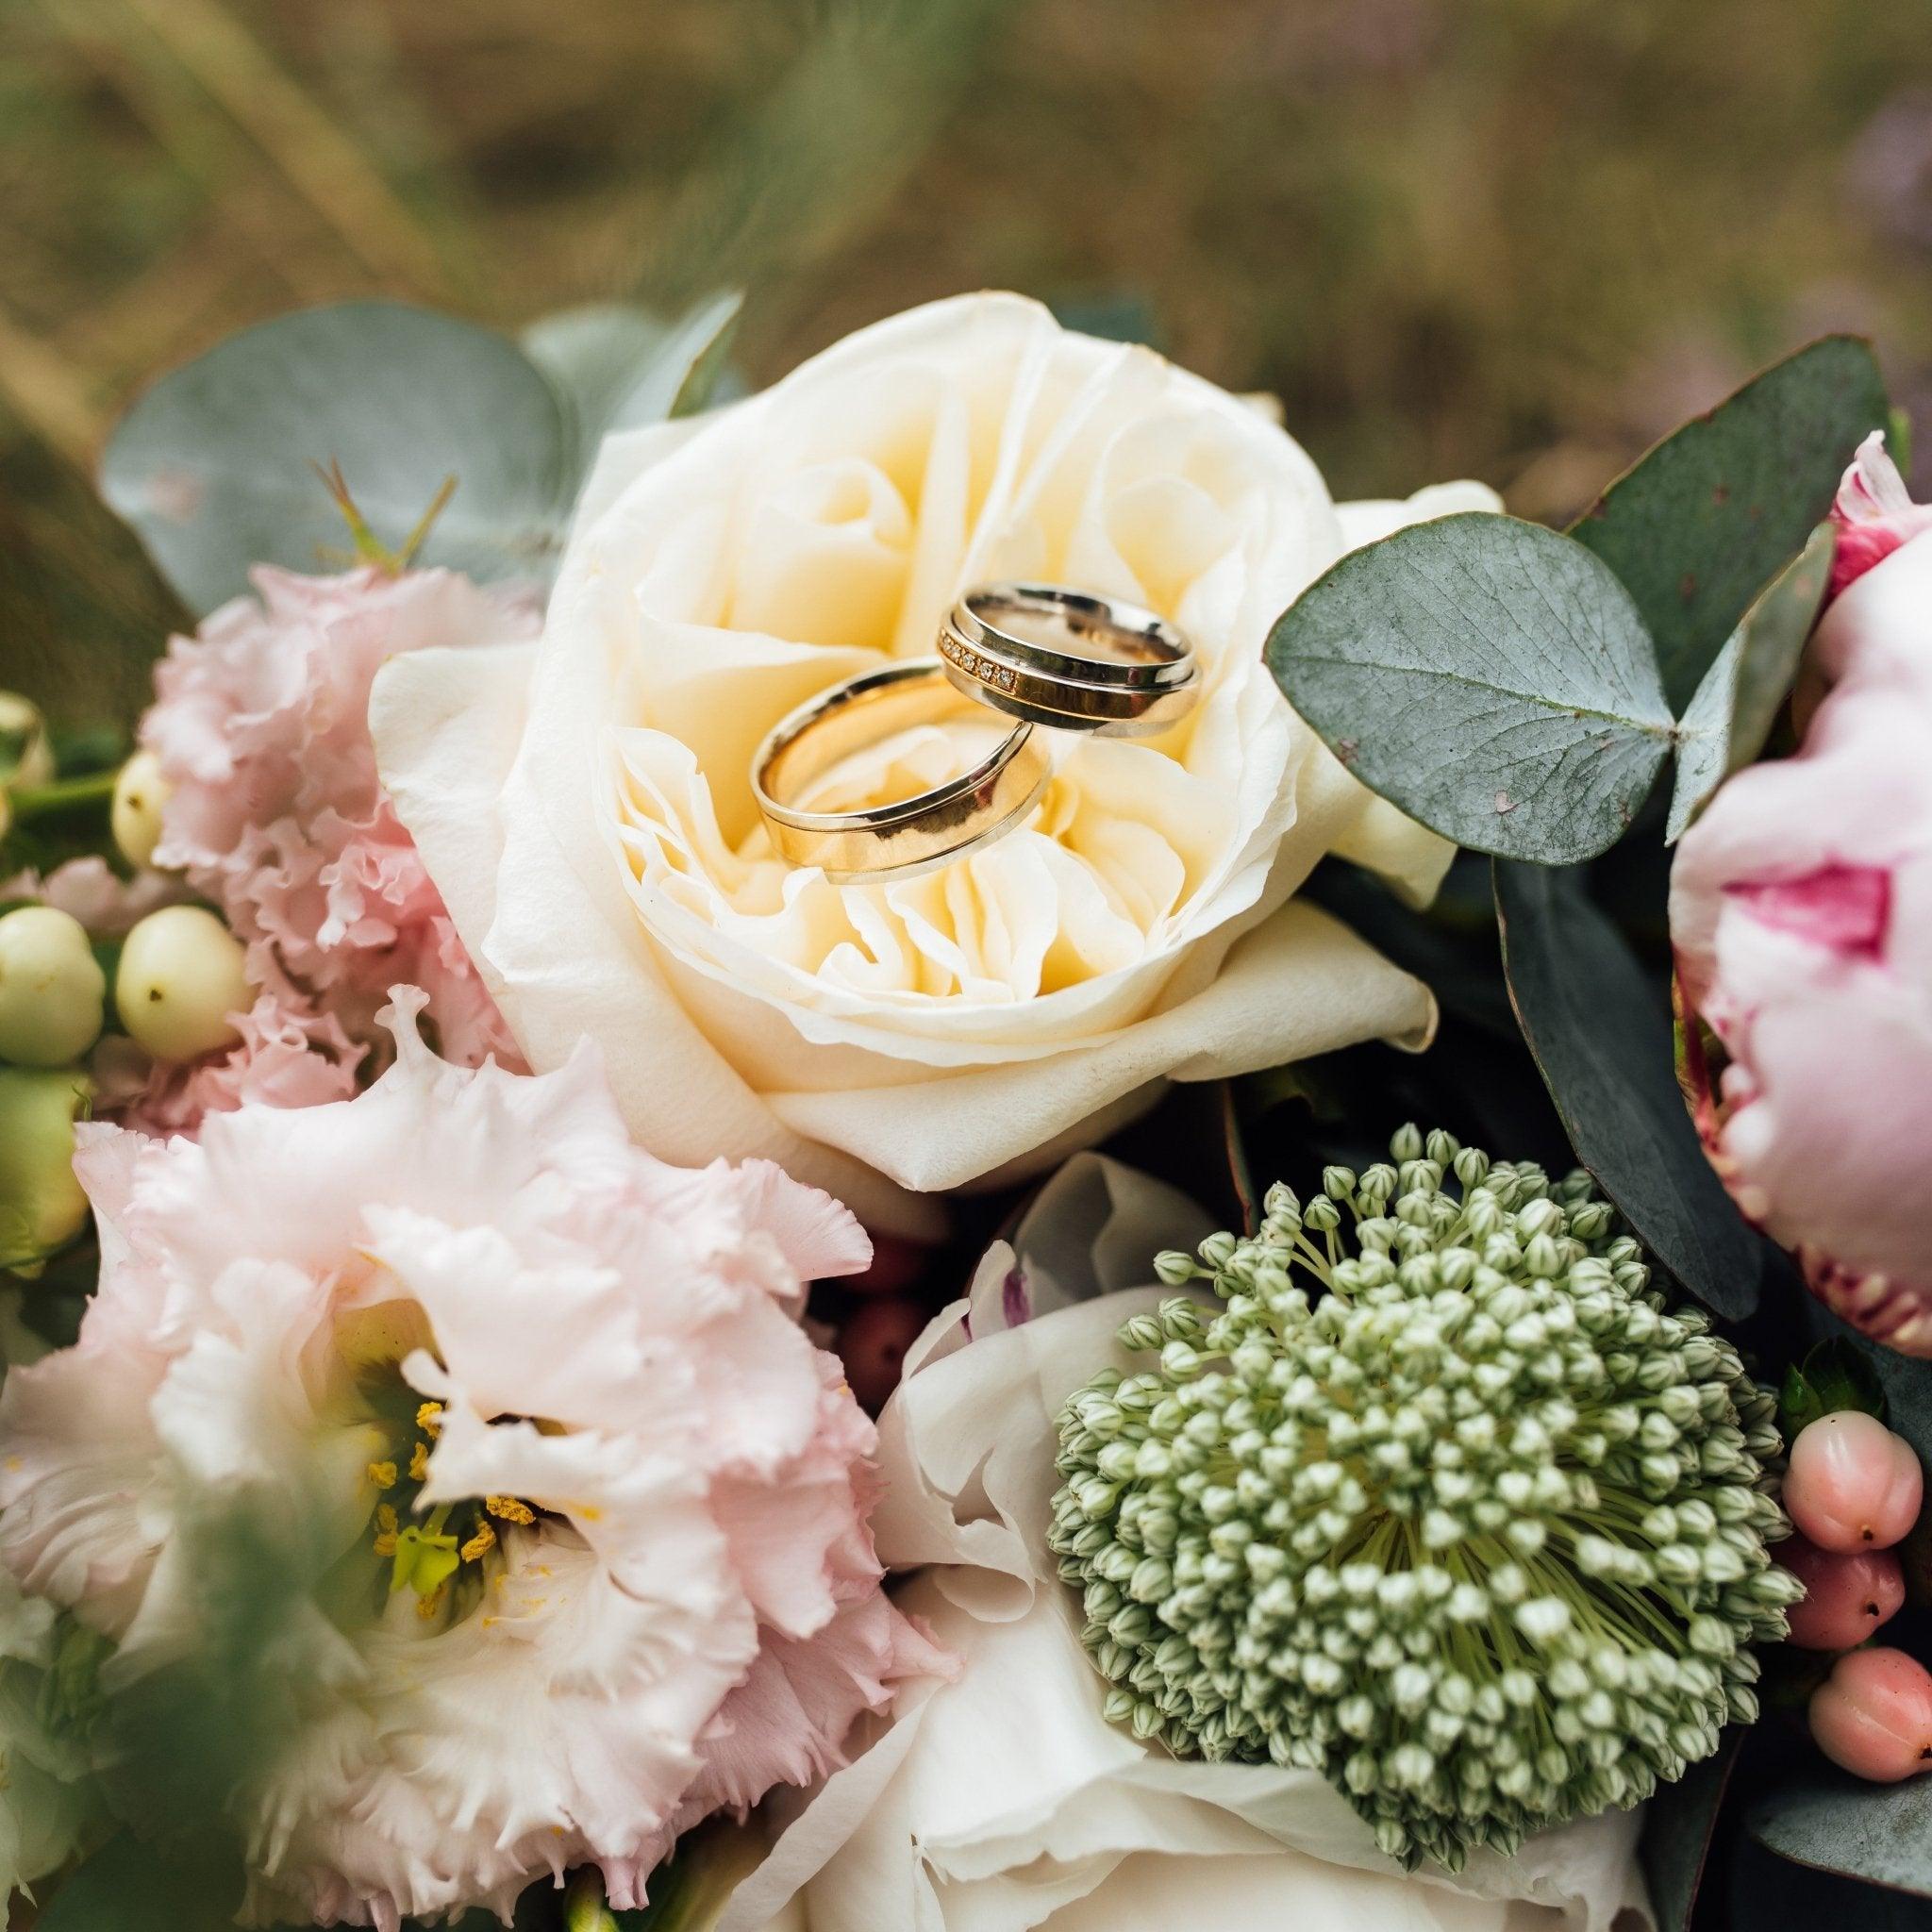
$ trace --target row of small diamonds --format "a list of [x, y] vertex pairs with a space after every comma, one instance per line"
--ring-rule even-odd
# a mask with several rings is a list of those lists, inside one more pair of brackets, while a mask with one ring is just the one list
[[1017, 673], [1010, 667], [999, 665], [989, 658], [983, 658], [969, 647], [950, 637], [941, 640], [941, 653], [967, 673], [984, 682], [1008, 691], [1013, 691]]

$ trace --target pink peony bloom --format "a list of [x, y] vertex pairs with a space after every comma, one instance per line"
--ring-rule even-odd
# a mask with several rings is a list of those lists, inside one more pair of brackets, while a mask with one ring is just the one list
[[1883, 431], [1874, 431], [1862, 443], [1842, 480], [1830, 516], [1838, 531], [1830, 593], [1835, 595], [1910, 539], [1932, 526], [1932, 507], [1915, 504], [1886, 448]]
[[1821, 623], [1810, 658], [1826, 689], [1794, 758], [1755, 765], [1731, 778], [1681, 842], [1673, 871], [1671, 923], [1684, 992], [1728, 1055], [1707, 1131], [1718, 1164], [1743, 1209], [1797, 1255], [1815, 1291], [1848, 1321], [1904, 1353], [1932, 1356], [1932, 1197], [1922, 1183], [1921, 1156], [1932, 1125], [1932, 536], [1903, 534], [1902, 487], [1880, 448], [1868, 443], [1840, 499], [1890, 507], [1890, 549], [1854, 574]]
[[388, 658], [424, 648], [522, 645], [536, 635], [540, 616], [528, 600], [481, 589], [447, 570], [311, 577], [263, 568], [254, 575], [258, 598], [240, 598], [210, 616], [192, 638], [176, 638], [157, 672], [158, 696], [141, 729], [171, 787], [156, 864], [184, 870], [192, 885], [218, 904], [248, 949], [250, 979], [287, 1015], [327, 1013], [352, 1040], [386, 1051], [375, 1018], [392, 982], [421, 985], [439, 1050], [457, 1064], [478, 1065], [489, 1054], [520, 1066], [508, 1031], [379, 781], [367, 720], [371, 682]]
[[189, 1531], [211, 1507], [259, 1507], [317, 1593], [275, 1641], [297, 1710], [237, 1807], [250, 1836], [253, 1918], [377, 1925], [483, 1903], [503, 1912], [531, 1877], [595, 1863], [617, 1907], [642, 1905], [647, 1876], [687, 1824], [834, 1767], [854, 1720], [887, 1704], [894, 1682], [944, 1661], [883, 1596], [869, 1527], [874, 1431], [796, 1320], [808, 1278], [862, 1269], [870, 1244], [846, 1209], [764, 1162], [680, 1171], [630, 1146], [591, 1048], [541, 1078], [447, 1065], [401, 1024], [391, 1069], [355, 1100], [291, 1110], [251, 1106], [208, 1118], [199, 1143], [85, 1127], [79, 1166], [104, 1229], [104, 1276], [75, 1345], [9, 1375], [0, 1395], [0, 1560], [20, 1583], [115, 1640], [117, 1680], [166, 1660], [194, 1640]]

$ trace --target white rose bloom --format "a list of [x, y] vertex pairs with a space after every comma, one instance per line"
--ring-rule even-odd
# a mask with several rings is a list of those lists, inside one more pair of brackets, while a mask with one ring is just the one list
[[[710, 417], [613, 436], [599, 458], [535, 652], [408, 654], [383, 671], [371, 711], [384, 779], [532, 1065], [555, 1067], [586, 1031], [600, 1041], [633, 1132], [664, 1158], [764, 1155], [839, 1192], [875, 1224], [913, 1228], [932, 1214], [907, 1191], [948, 1189], [1049, 1160], [1106, 1131], [1171, 1079], [1217, 1078], [1379, 1036], [1419, 1044], [1433, 1023], [1428, 992], [1293, 892], [1327, 852], [1373, 865], [1415, 897], [1434, 889], [1450, 849], [1362, 789], [1287, 707], [1260, 657], [1274, 617], [1353, 541], [1308, 457], [1259, 411], [1147, 351], [1067, 333], [1032, 301], [988, 293], [916, 309], [848, 338], [759, 395]], [[1037, 576], [1132, 598], [1174, 618], [1205, 661], [1204, 697], [1189, 719], [1151, 741], [1055, 733], [1056, 776], [1024, 828], [923, 879], [839, 886], [773, 856], [749, 787], [752, 751], [778, 717], [830, 684], [892, 658], [931, 654], [941, 616], [963, 588], [1001, 576]], [[1002, 725], [912, 729], [841, 767], [841, 805], [873, 804], [955, 775]], [[1478, 486], [1455, 486], [1416, 506], [1367, 506], [1362, 531], [1496, 501]]]
[[907, 1378], [880, 1422], [887, 1502], [875, 1520], [881, 1557], [895, 1566], [933, 1564], [900, 1599], [961, 1662], [955, 1680], [905, 1690], [871, 1742], [791, 1817], [763, 1865], [733, 1894], [717, 1932], [1167, 1932], [1191, 1924], [1248, 1932], [1650, 1932], [1653, 1923], [1634, 1858], [1638, 1814], [1615, 1812], [1533, 1837], [1510, 1858], [1481, 1851], [1455, 1876], [1428, 1865], [1409, 1875], [1376, 1849], [1369, 1825], [1316, 1772], [1180, 1760], [1101, 1717], [1104, 1686], [1080, 1643], [1081, 1607], [1047, 1548], [1059, 1403], [1107, 1362], [1126, 1366], [1112, 1341], [1116, 1325], [1169, 1291], [1129, 1288], [1156, 1246], [1191, 1246], [1210, 1224], [1174, 1191], [1096, 1155], [1072, 1160], [1015, 1233], [986, 1257], [969, 1297], [939, 1316], [908, 1359]]

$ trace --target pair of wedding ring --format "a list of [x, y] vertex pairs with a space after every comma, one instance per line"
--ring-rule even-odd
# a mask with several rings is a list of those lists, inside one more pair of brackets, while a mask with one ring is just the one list
[[[1138, 738], [1165, 730], [1188, 713], [1198, 697], [1199, 669], [1186, 639], [1163, 619], [1126, 603], [1054, 585], [1001, 583], [972, 590], [953, 607], [940, 631], [937, 658], [908, 660], [847, 679], [790, 713], [767, 735], [752, 760], [753, 790], [775, 851], [793, 865], [821, 867], [833, 881], [903, 879], [937, 869], [1016, 828], [1038, 801], [1052, 773], [1052, 756], [1035, 727]], [[804, 809], [798, 802], [847, 760], [918, 724], [984, 721], [988, 708], [1018, 722], [982, 758], [945, 783], [888, 804], [849, 811]]]

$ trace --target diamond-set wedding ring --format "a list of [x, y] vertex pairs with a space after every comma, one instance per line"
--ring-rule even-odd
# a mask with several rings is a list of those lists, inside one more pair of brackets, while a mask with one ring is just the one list
[[[819, 866], [834, 883], [909, 878], [936, 869], [1016, 829], [1032, 810], [1052, 774], [1052, 756], [1034, 727], [1124, 737], [1148, 736], [1173, 727], [1198, 701], [1200, 671], [1186, 638], [1165, 619], [1130, 604], [1058, 585], [1012, 582], [982, 585], [958, 599], [941, 627], [938, 658], [909, 660], [843, 680], [788, 715], [768, 734], [752, 759], [753, 791], [775, 852], [794, 866]], [[987, 707], [1016, 722], [991, 750], [945, 784], [881, 805], [847, 811], [808, 810], [800, 802], [837, 766], [915, 726], [981, 716]]]

